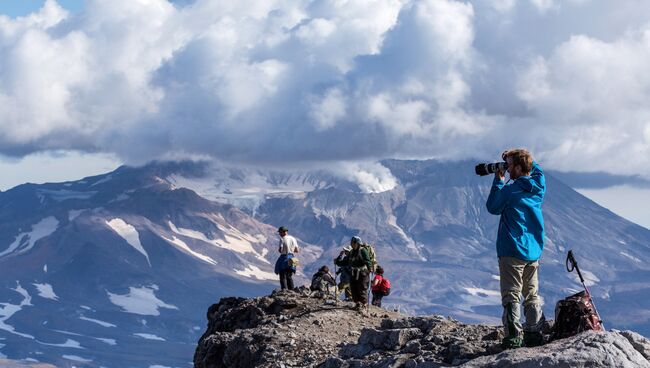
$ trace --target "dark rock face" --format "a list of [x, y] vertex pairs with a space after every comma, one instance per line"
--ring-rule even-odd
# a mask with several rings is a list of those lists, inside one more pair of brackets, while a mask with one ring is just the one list
[[253, 299], [225, 298], [210, 308], [208, 314], [208, 329], [199, 342], [194, 358], [195, 368], [248, 367], [279, 368], [297, 367], [332, 368], [425, 368], [457, 366], [470, 368], [487, 367], [645, 367], [650, 368], [650, 342], [644, 337], [631, 331], [599, 333], [590, 332], [553, 342], [541, 347], [503, 351], [499, 345], [503, 335], [499, 326], [468, 325], [452, 319], [439, 316], [409, 317], [374, 307], [362, 312], [353, 311], [348, 303], [311, 297], [307, 290], [299, 292], [275, 292], [269, 296]]

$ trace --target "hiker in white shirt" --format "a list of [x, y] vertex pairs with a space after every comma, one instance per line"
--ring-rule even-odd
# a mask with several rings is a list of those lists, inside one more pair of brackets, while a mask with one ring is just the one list
[[292, 236], [288, 234], [288, 229], [282, 225], [278, 230], [278, 234], [280, 235], [280, 239], [278, 247], [278, 252], [281, 254], [276, 265], [276, 273], [279, 273], [281, 289], [285, 289], [294, 290], [294, 284], [291, 276], [295, 273], [295, 269], [291, 268], [288, 264], [288, 260], [292, 257], [294, 253], [298, 253], [299, 251], [297, 240]]

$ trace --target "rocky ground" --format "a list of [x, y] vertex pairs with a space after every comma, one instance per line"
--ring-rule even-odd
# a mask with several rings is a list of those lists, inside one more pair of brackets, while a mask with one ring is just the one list
[[553, 342], [541, 347], [503, 351], [500, 347], [502, 332], [497, 326], [468, 325], [452, 319], [439, 316], [411, 317], [372, 306], [364, 312], [353, 311], [351, 303], [314, 297], [305, 289], [300, 292], [286, 291], [255, 299], [225, 298], [210, 307], [207, 314], [208, 327], [198, 344], [194, 358], [195, 368], [216, 368], [220, 367], [239, 368], [261, 367], [272, 368], [307, 367], [330, 368], [362, 367], [385, 368], [409, 368], [458, 366], [467, 367], [628, 367], [650, 367], [650, 342], [642, 336], [631, 331], [599, 333], [584, 333], [574, 337]]

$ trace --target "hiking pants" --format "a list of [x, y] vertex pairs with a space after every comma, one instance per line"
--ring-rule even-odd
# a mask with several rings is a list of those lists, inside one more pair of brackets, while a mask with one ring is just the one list
[[368, 299], [369, 277], [369, 273], [366, 271], [359, 272], [359, 273], [357, 278], [353, 277], [351, 281], [350, 286], [352, 294], [353, 301], [356, 303], [360, 303], [364, 305], [368, 304]]
[[511, 257], [499, 257], [500, 284], [502, 303], [504, 310], [502, 318], [506, 337], [519, 337], [522, 331], [522, 326], [520, 320], [520, 305], [523, 294], [524, 311], [526, 321], [523, 331], [539, 333], [543, 320], [543, 316], [541, 308], [541, 302], [538, 292], [538, 275], [539, 261], [530, 262]]
[[384, 296], [383, 292], [379, 291], [372, 291], [372, 305], [379, 307], [381, 307], [381, 304], [383, 296]]
[[287, 289], [293, 290], [294, 288], [294, 284], [292, 279], [293, 271], [290, 269], [286, 269], [288, 270], [284, 270], [279, 273], [281, 289], [283, 290], [289, 288]]

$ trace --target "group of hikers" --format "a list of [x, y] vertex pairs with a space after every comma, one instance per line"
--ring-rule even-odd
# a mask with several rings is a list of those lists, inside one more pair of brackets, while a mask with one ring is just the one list
[[[364, 243], [359, 236], [352, 236], [349, 245], [344, 247], [340, 253], [334, 260], [334, 266], [338, 268], [333, 276], [327, 265], [322, 265], [312, 277], [310, 290], [323, 295], [334, 294], [335, 298], [344, 297], [346, 301], [351, 301], [355, 303], [353, 309], [361, 311], [368, 306], [368, 289], [372, 291], [372, 304], [381, 308], [382, 298], [390, 294], [390, 281], [383, 276], [385, 270], [377, 264], [374, 249], [371, 245]], [[299, 250], [296, 239], [290, 235], [286, 227], [282, 226], [277, 230], [280, 237], [278, 249], [280, 255], [275, 266], [275, 273], [279, 274], [281, 289], [295, 290], [292, 277], [296, 269], [295, 255]], [[371, 283], [370, 277], [372, 273], [374, 276]], [[340, 282], [335, 282], [338, 277]]]
[[[504, 348], [515, 348], [523, 346], [537, 346], [543, 343], [541, 328], [545, 320], [538, 291], [538, 276], [539, 262], [544, 244], [544, 223], [541, 210], [546, 189], [544, 173], [526, 149], [512, 149], [501, 154], [504, 164], [496, 170], [486, 206], [489, 213], [500, 216], [496, 244], [500, 281], [501, 298], [503, 309], [502, 319], [505, 335], [502, 344]], [[355, 303], [354, 308], [361, 311], [368, 303], [368, 287], [372, 289], [372, 304], [381, 306], [381, 301], [386, 292], [383, 268], [376, 265], [373, 248], [364, 244], [359, 236], [353, 236], [349, 246], [345, 247], [334, 261], [340, 280], [338, 288]], [[294, 254], [299, 252], [296, 239], [289, 235], [286, 227], [280, 227], [278, 231], [280, 235], [279, 251], [281, 255], [276, 264], [276, 271], [280, 276], [281, 289], [294, 289], [292, 276], [296, 264], [291, 262]], [[336, 276], [330, 275], [328, 266], [322, 266], [314, 276], [320, 285], [336, 286]], [[520, 323], [520, 305], [523, 297], [525, 324]], [[509, 174], [509, 181], [505, 180], [505, 171]], [[371, 285], [370, 274], [375, 275]]]

